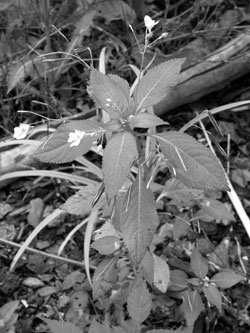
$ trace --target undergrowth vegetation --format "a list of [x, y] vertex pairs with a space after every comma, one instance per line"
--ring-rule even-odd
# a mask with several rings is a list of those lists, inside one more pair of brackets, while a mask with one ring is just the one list
[[[248, 260], [234, 231], [236, 224], [245, 240], [250, 236], [250, 221], [230, 178], [230, 137], [225, 151], [211, 133], [224, 137], [215, 115], [247, 105], [250, 101], [239, 101], [206, 110], [184, 119], [176, 126], [154, 112], [156, 106], [179, 85], [187, 57], [177, 52], [180, 45], [174, 42], [182, 14], [186, 34], [197, 19], [197, 31], [201, 30], [217, 18], [223, 1], [210, 7], [206, 1], [180, 1], [179, 6], [166, 0], [165, 15], [171, 14], [167, 31], [161, 23], [163, 13], [155, 0], [148, 10], [154, 17], [148, 15], [143, 1], [29, 1], [1, 1], [0, 14], [4, 23], [0, 42], [4, 50], [1, 55], [2, 97], [1, 129], [2, 133], [0, 186], [3, 191], [1, 207], [0, 244], [18, 249], [10, 263], [3, 247], [1, 264], [9, 267], [0, 271], [1, 275], [8, 277], [3, 285], [13, 284], [13, 296], [3, 288], [0, 292], [4, 295], [0, 305], [0, 332], [105, 333], [166, 333], [217, 332], [218, 323], [228, 313], [244, 328], [250, 324], [247, 301], [237, 312], [232, 300], [231, 289], [249, 287], [249, 273], [244, 262]], [[166, 43], [173, 55], [168, 60], [164, 56]], [[21, 203], [13, 208], [13, 200]], [[192, 107], [197, 112], [195, 103]]]

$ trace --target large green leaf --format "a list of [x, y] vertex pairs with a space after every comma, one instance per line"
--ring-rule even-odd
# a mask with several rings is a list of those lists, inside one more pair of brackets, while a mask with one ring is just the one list
[[[96, 182], [96, 184], [89, 184], [85, 186], [82, 186], [76, 193], [69, 197], [66, 201], [60, 208], [64, 210], [69, 214], [83, 216], [85, 216], [89, 214], [92, 208], [92, 203], [98, 192], [99, 187], [100, 187], [99, 183]], [[102, 196], [98, 202], [96, 207], [102, 207], [104, 204], [104, 197]]]
[[137, 177], [131, 188], [129, 201], [128, 205], [123, 212], [122, 219], [120, 226], [123, 238], [128, 248], [129, 253], [132, 260], [136, 263], [140, 263], [144, 256], [148, 247], [150, 246], [153, 236], [155, 230], [158, 224], [158, 217], [155, 206], [153, 195], [151, 191], [147, 189], [142, 177], [140, 169]]
[[103, 158], [103, 167], [104, 181], [106, 192], [111, 199], [118, 191], [124, 183], [129, 173], [131, 165], [138, 155], [136, 142], [135, 138], [131, 133], [127, 132], [121, 132], [114, 135], [108, 143], [104, 151]]
[[[99, 123], [97, 121], [90, 119], [92, 120], [83, 120], [71, 121], [67, 123], [60, 125], [54, 133], [43, 143], [41, 145], [36, 152], [35, 157], [44, 162], [57, 163], [64, 163], [72, 161], [78, 157], [88, 152], [93, 144], [101, 134], [103, 130]], [[72, 146], [72, 142], [68, 142], [70, 134], [76, 131], [80, 131], [84, 132], [84, 136], [77, 146]]]
[[166, 157], [169, 163], [174, 169], [177, 178], [181, 180], [185, 185], [195, 188], [213, 190], [227, 190], [228, 188], [225, 176], [224, 171], [216, 157], [212, 154], [210, 150], [198, 142], [191, 136], [175, 131], [169, 131], [169, 132], [152, 135], [159, 141], [161, 150]]
[[172, 88], [177, 84], [181, 67], [185, 59], [173, 59], [162, 63], [156, 66], [149, 70], [145, 76], [143, 76], [135, 90], [135, 99], [137, 107], [137, 110], [151, 106], [152, 106], [160, 102], [164, 97], [168, 95]]
[[226, 289], [231, 287], [244, 280], [244, 276], [231, 270], [226, 270], [215, 274], [211, 279], [211, 282], [214, 283], [219, 287], [223, 289]]
[[151, 309], [152, 305], [152, 301], [151, 296], [146, 286], [146, 285], [145, 281], [140, 278], [134, 282], [134, 284], [131, 289], [127, 299], [127, 306], [129, 314], [133, 320], [140, 324], [141, 323], [149, 316]]
[[123, 113], [127, 111], [129, 103], [129, 94], [125, 93], [124, 86], [121, 86], [120, 82], [121, 80], [117, 84], [117, 79], [112, 79], [112, 76], [105, 75], [98, 71], [93, 69], [90, 74], [90, 80], [89, 84], [88, 91], [90, 95], [93, 99], [98, 107], [105, 111], [110, 115], [111, 119], [117, 119], [121, 117]]

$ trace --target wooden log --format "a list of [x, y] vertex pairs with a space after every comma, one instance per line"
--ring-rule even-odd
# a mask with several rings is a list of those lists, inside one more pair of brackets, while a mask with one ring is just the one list
[[181, 74], [180, 80], [178, 84], [159, 104], [155, 106], [155, 112], [159, 115], [163, 114], [175, 108], [185, 104], [191, 103], [210, 93], [223, 88], [232, 81], [250, 72], [250, 33], [246, 32], [241, 34], [221, 48], [211, 54], [199, 64], [196, 64], [184, 70]]

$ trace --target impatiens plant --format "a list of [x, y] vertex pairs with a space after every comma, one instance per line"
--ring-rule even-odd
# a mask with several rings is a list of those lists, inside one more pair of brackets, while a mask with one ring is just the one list
[[[219, 272], [208, 278], [209, 265], [196, 248], [191, 253], [191, 278], [182, 270], [170, 270], [168, 264], [164, 258], [154, 253], [154, 236], [160, 225], [154, 194], [157, 174], [161, 167], [167, 167], [173, 180], [179, 182], [175, 190], [186, 191], [189, 200], [193, 199], [197, 204], [205, 191], [216, 191], [229, 190], [222, 165], [210, 150], [189, 135], [179, 131], [165, 131], [165, 122], [154, 114], [153, 106], [161, 101], [178, 83], [181, 69], [184, 59], [173, 59], [152, 68], [140, 71], [135, 84], [130, 88], [127, 81], [116, 75], [110, 74], [106, 75], [91, 67], [88, 91], [98, 110], [96, 117], [90, 119], [65, 122], [47, 139], [43, 143], [35, 156], [43, 162], [60, 163], [71, 162], [91, 150], [98, 151], [102, 156], [102, 183], [99, 190], [91, 196], [92, 209], [86, 231], [85, 242], [85, 261], [87, 273], [97, 308], [107, 313], [112, 306], [115, 311], [115, 321], [110, 323], [92, 322], [89, 332], [139, 332], [153, 309], [152, 295], [170, 291], [178, 293], [177, 297], [182, 299], [180, 310], [187, 325], [176, 332], [192, 332], [192, 328], [204, 306], [200, 295], [204, 293], [210, 305], [215, 305], [221, 312], [222, 302], [220, 290], [229, 287], [242, 280], [242, 275], [226, 270]], [[89, 247], [93, 236], [92, 248], [101, 254], [101, 259], [92, 277], [89, 270]], [[157, 23], [146, 17], [145, 22], [148, 34]], [[49, 327], [55, 332], [59, 332], [59, 324], [48, 321]], [[160, 329], [149, 332], [175, 332]], [[169, 187], [167, 194], [161, 196], [171, 196]], [[176, 195], [175, 200], [180, 200], [180, 195]], [[181, 201], [187, 198], [182, 196]], [[98, 229], [93, 233], [97, 225]]]

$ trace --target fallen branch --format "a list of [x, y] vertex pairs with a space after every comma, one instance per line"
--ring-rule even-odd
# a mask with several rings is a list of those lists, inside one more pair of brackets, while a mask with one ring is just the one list
[[246, 32], [241, 34], [237, 37], [210, 55], [200, 63], [190, 67], [183, 71], [178, 85], [155, 107], [155, 111], [158, 115], [185, 104], [191, 103], [210, 93], [218, 90], [226, 86], [230, 82], [250, 72], [250, 34]]

